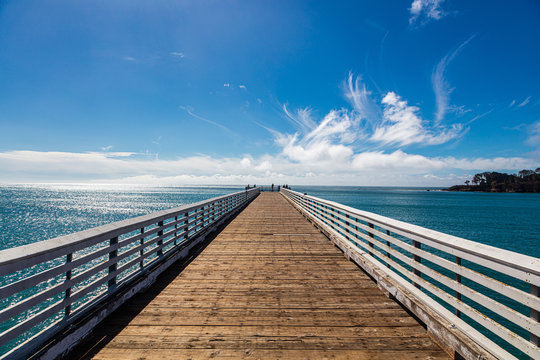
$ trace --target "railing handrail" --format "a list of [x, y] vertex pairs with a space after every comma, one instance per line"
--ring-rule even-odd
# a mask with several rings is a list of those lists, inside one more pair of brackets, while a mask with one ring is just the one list
[[[31, 266], [27, 261], [45, 254], [50, 254], [59, 250], [62, 251], [71, 246], [85, 245], [86, 242], [98, 242], [102, 239], [111, 238], [158, 222], [192, 210], [202, 206], [216, 202], [235, 195], [257, 191], [258, 187], [237, 192], [169, 209], [114, 222], [100, 226], [46, 240], [11, 248], [0, 250], [0, 275], [8, 274], [2, 270], [8, 265], [15, 263], [21, 263], [20, 267], [14, 271]], [[41, 258], [36, 263], [42, 262]]]
[[[443, 244], [446, 246], [492, 261], [500, 263], [520, 270], [524, 272], [531, 273], [540, 276], [540, 258], [534, 257], [516, 252], [469, 240], [423, 227], [362, 210], [356, 209], [346, 205], [312, 196], [303, 194], [289, 189], [282, 189], [282, 191], [290, 192], [300, 196], [320, 202], [341, 210], [355, 214], [368, 220], [388, 226], [401, 231]], [[540, 285], [540, 279], [536, 285]]]

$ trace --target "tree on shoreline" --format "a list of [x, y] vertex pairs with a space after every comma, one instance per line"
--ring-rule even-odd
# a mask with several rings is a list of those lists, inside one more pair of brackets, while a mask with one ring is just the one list
[[464, 185], [456, 185], [445, 190], [452, 191], [471, 191], [494, 192], [540, 192], [540, 167], [535, 170], [531, 170], [525, 169], [520, 171], [516, 174], [511, 174], [495, 172], [486, 172], [475, 174], [472, 180], [472, 185], [470, 185], [471, 181], [467, 180]]

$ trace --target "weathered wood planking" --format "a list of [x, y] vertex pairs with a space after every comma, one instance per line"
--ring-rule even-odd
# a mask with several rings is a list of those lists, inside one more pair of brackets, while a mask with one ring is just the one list
[[131, 300], [99, 326], [90, 340], [70, 354], [68, 358], [123, 359], [289, 358], [389, 359], [440, 359], [448, 357], [428, 336], [425, 330], [396, 303], [382, 294], [371, 280], [351, 262], [278, 193], [261, 193], [258, 198], [233, 220], [186, 269], [171, 269], [153, 288]]

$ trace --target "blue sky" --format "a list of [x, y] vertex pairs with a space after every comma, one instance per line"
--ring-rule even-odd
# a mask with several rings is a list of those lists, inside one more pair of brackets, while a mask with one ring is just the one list
[[478, 171], [512, 171], [540, 167], [540, 3], [536, 1], [466, 1], [442, 0], [374, 1], [96, 1], [5, 0], [0, 3], [0, 182], [80, 182], [180, 184], [234, 184], [263, 183], [373, 185], [446, 185], [462, 182]]

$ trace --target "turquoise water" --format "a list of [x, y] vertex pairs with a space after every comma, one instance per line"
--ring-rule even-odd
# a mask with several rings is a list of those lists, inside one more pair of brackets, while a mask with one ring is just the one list
[[477, 193], [434, 191], [427, 191], [423, 188], [324, 187], [305, 186], [296, 186], [293, 190], [324, 199], [335, 201], [356, 208], [464, 238], [540, 258], [540, 194], [508, 193]]
[[[414, 188], [333, 187], [293, 186], [293, 190], [347, 205], [464, 238], [540, 258], [540, 194], [502, 194], [445, 192], [434, 189]], [[18, 185], [14, 186], [0, 186], [0, 249], [23, 245], [71, 233], [105, 224], [242, 190], [243, 186], [203, 187], [158, 187], [90, 185]], [[0, 354], [25, 338], [0, 349]], [[0, 325], [0, 331], [11, 325], [5, 323]], [[517, 309], [525, 314], [528, 309]], [[5, 307], [7, 303], [0, 303], [0, 308]], [[62, 282], [63, 278], [55, 280]]]

